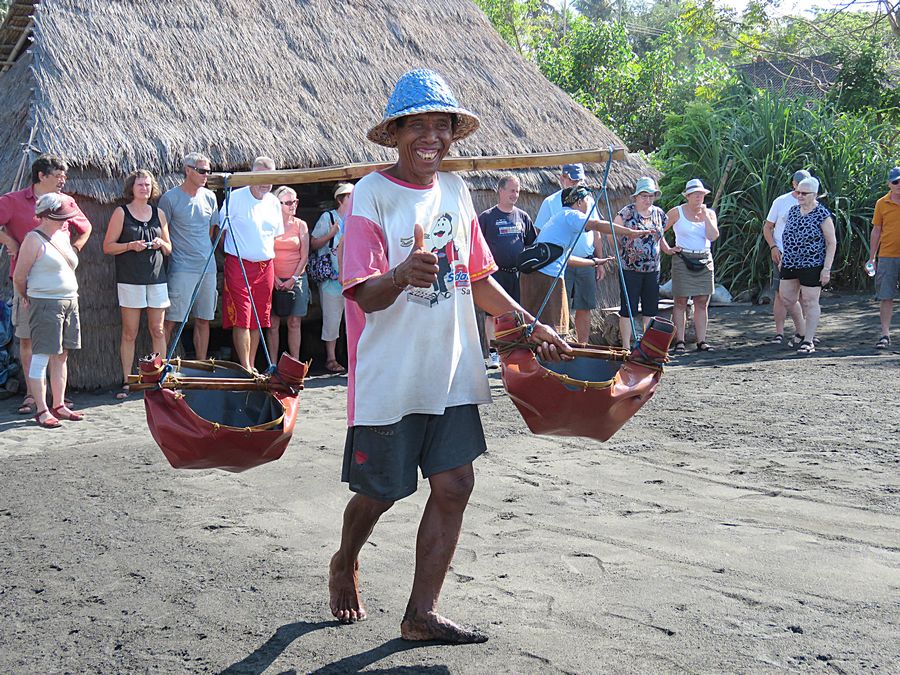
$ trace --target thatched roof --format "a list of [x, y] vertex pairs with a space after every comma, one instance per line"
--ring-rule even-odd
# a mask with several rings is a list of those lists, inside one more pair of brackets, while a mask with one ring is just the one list
[[[156, 173], [165, 187], [176, 183], [182, 154], [199, 149], [211, 155], [216, 170], [245, 170], [254, 156], [268, 153], [281, 168], [392, 160], [393, 152], [370, 143], [364, 134], [380, 117], [397, 76], [413, 67], [430, 67], [442, 72], [463, 104], [481, 115], [482, 128], [455, 150], [464, 155], [540, 152], [625, 144], [505, 44], [478, 8], [467, 0], [372, 0], [365, 2], [270, 0], [194, 0], [182, 3], [125, 3], [106, 0], [43, 0], [34, 6], [33, 45], [0, 79], [0, 188], [9, 185], [32, 126], [37, 123], [34, 147], [62, 155], [74, 166], [66, 189], [108, 203], [119, 195], [122, 177], [133, 168], [145, 167]], [[650, 167], [635, 157], [615, 165], [609, 187], [627, 189]], [[556, 169], [521, 173], [526, 191], [547, 192], [556, 189]], [[0, 34], [2, 45], [16, 44], [22, 33], [20, 10], [33, 2], [18, 0]], [[475, 187], [492, 187], [492, 175], [469, 176]]]
[[838, 76], [840, 70], [833, 64], [830, 56], [823, 56], [775, 60], [759, 60], [734, 67], [735, 71], [744, 76], [752, 86], [776, 92], [783, 92], [788, 98], [796, 98], [802, 96], [813, 98], [823, 98]]

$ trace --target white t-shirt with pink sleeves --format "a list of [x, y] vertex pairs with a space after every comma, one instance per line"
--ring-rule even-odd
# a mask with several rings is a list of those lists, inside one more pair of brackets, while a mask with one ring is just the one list
[[[491, 402], [478, 333], [471, 283], [486, 278], [497, 269], [480, 229], [468, 189], [457, 175], [441, 172], [430, 187], [415, 186], [376, 172], [365, 176], [354, 189], [343, 242], [341, 279], [347, 300], [346, 313], [349, 364], [348, 421], [349, 426], [393, 424], [408, 414], [442, 414], [447, 407]], [[423, 225], [426, 247], [438, 254], [440, 273], [434, 285], [425, 289], [408, 287], [388, 309], [365, 314], [353, 300], [356, 286], [391, 270], [407, 258], [413, 248], [415, 223]]]

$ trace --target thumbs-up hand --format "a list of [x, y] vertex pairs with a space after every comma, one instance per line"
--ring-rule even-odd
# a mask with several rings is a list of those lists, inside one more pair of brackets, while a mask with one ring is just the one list
[[430, 287], [435, 281], [439, 272], [437, 256], [426, 248], [424, 241], [424, 230], [420, 224], [416, 224], [414, 230], [414, 241], [412, 249], [407, 259], [395, 268], [394, 277], [397, 285], [418, 287], [423, 288]]

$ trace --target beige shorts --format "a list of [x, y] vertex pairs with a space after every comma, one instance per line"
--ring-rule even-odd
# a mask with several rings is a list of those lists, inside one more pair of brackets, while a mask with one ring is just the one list
[[11, 320], [15, 328], [15, 337], [26, 340], [31, 339], [30, 325], [29, 320], [29, 308], [25, 306], [22, 300], [22, 296], [16, 291], [14, 291]]
[[64, 350], [80, 349], [81, 337], [77, 298], [59, 299], [30, 298], [30, 329], [32, 344], [32, 354], [60, 355]]
[[141, 309], [146, 308], [164, 309], [170, 306], [168, 294], [168, 288], [166, 283], [145, 285], [117, 283], [118, 300], [120, 307]]

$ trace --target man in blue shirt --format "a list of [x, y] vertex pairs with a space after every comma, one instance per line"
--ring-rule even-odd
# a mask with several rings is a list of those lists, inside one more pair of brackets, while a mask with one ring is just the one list
[[613, 227], [617, 236], [642, 237], [642, 231], [611, 224], [607, 221], [594, 218], [588, 219], [590, 191], [582, 186], [564, 188], [561, 195], [562, 210], [551, 218], [540, 232], [536, 241], [559, 245], [563, 251], [560, 257], [536, 272], [522, 277], [522, 304], [529, 312], [536, 313], [549, 293], [549, 300], [540, 320], [556, 327], [560, 334], [568, 332], [568, 297], [563, 283], [559, 278], [568, 266], [577, 267], [596, 268], [613, 258], [585, 257], [574, 252], [565, 262], [565, 255], [574, 244], [577, 252], [581, 238], [594, 232], [610, 234]]
[[[591, 323], [591, 310], [597, 307], [597, 282], [603, 277], [603, 266], [592, 269], [583, 267], [571, 266], [565, 270], [565, 284], [570, 308], [575, 310], [575, 325], [578, 342], [586, 342], [589, 336]], [[540, 232], [552, 218], [564, 209], [561, 196], [564, 189], [583, 185], [585, 174], [583, 164], [568, 164], [563, 166], [559, 179], [562, 189], [549, 196], [543, 201], [535, 221], [535, 228]], [[576, 246], [573, 255], [586, 258], [602, 256], [602, 238], [586, 231]], [[589, 193], [586, 199], [588, 214], [594, 206], [594, 199]]]
[[[499, 268], [492, 276], [517, 303], [520, 299], [519, 273], [516, 267], [519, 256], [524, 248], [534, 242], [537, 236], [529, 214], [515, 206], [519, 196], [520, 188], [519, 180], [511, 172], [501, 176], [498, 182], [498, 204], [478, 215], [480, 227], [495, 261]], [[493, 340], [493, 317], [486, 315], [484, 325], [487, 341]], [[489, 352], [488, 368], [499, 368], [499, 355], [494, 349]]]

